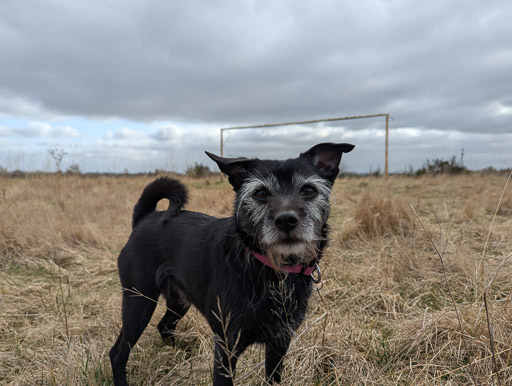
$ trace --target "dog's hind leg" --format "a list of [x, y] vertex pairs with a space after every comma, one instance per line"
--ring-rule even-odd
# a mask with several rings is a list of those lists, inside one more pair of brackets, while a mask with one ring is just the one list
[[135, 344], [149, 322], [156, 307], [158, 296], [158, 292], [150, 294], [145, 293], [144, 296], [138, 296], [125, 291], [123, 292], [122, 313], [122, 319], [123, 325], [119, 336], [109, 354], [112, 366], [115, 385], [127, 385], [126, 376], [126, 365], [131, 349]]
[[179, 292], [171, 288], [169, 288], [166, 294], [166, 302], [167, 310], [157, 327], [164, 341], [173, 344], [175, 343], [174, 332], [179, 321], [186, 313], [190, 307], [190, 304], [181, 296]]

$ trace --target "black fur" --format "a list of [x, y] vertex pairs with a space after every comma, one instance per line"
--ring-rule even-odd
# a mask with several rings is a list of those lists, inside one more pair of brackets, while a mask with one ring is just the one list
[[188, 195], [185, 187], [179, 181], [164, 177], [160, 177], [148, 185], [144, 190], [141, 196], [135, 206], [132, 218], [132, 228], [134, 228], [140, 220], [155, 210], [157, 203], [164, 198], [169, 200], [169, 207], [165, 214], [169, 218], [175, 217], [184, 206], [188, 200]]
[[[302, 172], [309, 176], [320, 176], [330, 190], [342, 152], [352, 151], [352, 144], [320, 144], [296, 159], [284, 161], [266, 161], [241, 159], [227, 159], [210, 155], [228, 176], [237, 194], [234, 217], [218, 219], [205, 214], [181, 210], [187, 199], [186, 189], [179, 181], [167, 178], [159, 178], [146, 187], [134, 209], [132, 234], [119, 256], [118, 264], [123, 293], [122, 318], [123, 324], [121, 332], [110, 353], [115, 385], [127, 385], [125, 369], [130, 351], [149, 322], [160, 294], [165, 297], [168, 309], [158, 326], [162, 338], [174, 342], [173, 331], [192, 303], [202, 313], [213, 331], [215, 340], [213, 381], [214, 385], [232, 384], [238, 357], [251, 343], [265, 344], [265, 371], [268, 382], [280, 382], [282, 362], [293, 333], [305, 318], [307, 303], [312, 291], [311, 277], [300, 274], [284, 274], [259, 262], [249, 253], [248, 248], [265, 253], [265, 247], [258, 239], [258, 233], [244, 216], [248, 209], [244, 202], [240, 202], [240, 190], [256, 175], [266, 176], [270, 175], [289, 181], [278, 184], [285, 194], [291, 182], [290, 173]], [[326, 208], [321, 208], [325, 219], [318, 230], [319, 238], [314, 242], [318, 255], [311, 257], [311, 265], [319, 260], [326, 243], [328, 204]], [[302, 206], [313, 204], [297, 193], [296, 206], [291, 209], [303, 221], [307, 221], [301, 211]], [[163, 197], [170, 201], [169, 210], [162, 212], [155, 211], [156, 204]], [[271, 207], [271, 201], [260, 200], [264, 210]], [[277, 216], [274, 210], [268, 210], [269, 216]], [[324, 157], [325, 153], [334, 151], [334, 155]]]

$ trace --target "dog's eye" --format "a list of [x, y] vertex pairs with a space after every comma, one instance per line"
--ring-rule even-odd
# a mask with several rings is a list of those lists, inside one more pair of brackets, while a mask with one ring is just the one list
[[253, 197], [258, 200], [264, 200], [268, 197], [269, 193], [266, 188], [259, 188], [261, 189], [257, 189], [253, 194]]
[[306, 185], [301, 188], [301, 194], [307, 197], [313, 197], [315, 194], [316, 196], [317, 191], [315, 188], [310, 185]]

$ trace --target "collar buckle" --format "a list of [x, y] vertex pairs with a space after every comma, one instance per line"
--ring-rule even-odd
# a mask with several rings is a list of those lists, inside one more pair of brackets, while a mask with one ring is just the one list
[[[319, 267], [318, 263], [316, 263], [314, 268], [310, 276], [312, 281], [316, 284], [320, 284], [322, 280], [322, 276], [321, 271]], [[316, 271], [316, 276], [315, 274]]]

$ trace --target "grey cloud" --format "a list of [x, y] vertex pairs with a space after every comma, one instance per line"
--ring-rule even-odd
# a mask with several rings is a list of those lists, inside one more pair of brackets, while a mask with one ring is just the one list
[[0, 126], [0, 137], [11, 138], [20, 137], [24, 138], [45, 137], [79, 138], [83, 135], [78, 130], [68, 126], [61, 126], [55, 127], [47, 123], [39, 122], [30, 122], [27, 127], [13, 128], [15, 127]]
[[380, 112], [389, 112], [395, 117], [394, 127], [416, 127], [473, 132], [507, 132], [511, 130], [512, 115], [495, 116], [491, 107], [498, 102], [511, 108], [512, 29], [508, 19], [512, 9], [510, 1], [434, 1], [412, 4], [406, 1], [315, 2], [303, 1], [276, 2], [222, 1], [156, 2], [96, 1], [86, 3], [62, 1], [41, 1], [27, 5], [24, 1], [4, 0], [0, 7], [0, 100], [18, 100], [10, 109], [42, 110], [48, 113], [92, 117], [120, 117], [145, 121], [170, 120], [230, 123], [247, 122], [256, 123]]
[[113, 134], [107, 135], [107, 138], [122, 139], [120, 140], [129, 139], [135, 139], [143, 137], [143, 133], [124, 127], [123, 128], [116, 130]]
[[180, 139], [182, 135], [182, 132], [178, 127], [174, 126], [163, 126], [165, 127], [160, 127], [157, 131], [152, 134], [151, 137], [159, 141], [175, 141]]

